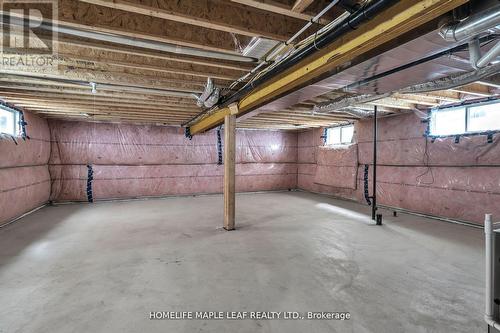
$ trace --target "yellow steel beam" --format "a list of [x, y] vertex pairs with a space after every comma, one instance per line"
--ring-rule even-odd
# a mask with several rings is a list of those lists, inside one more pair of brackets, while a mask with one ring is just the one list
[[[323, 73], [328, 71], [391, 40], [395, 39], [406, 32], [416, 28], [467, 2], [469, 0], [402, 0], [383, 12], [357, 29], [348, 33], [315, 54], [305, 59], [291, 69], [264, 85], [256, 88], [246, 96], [239, 101], [238, 117], [277, 96], [283, 94]], [[225, 115], [230, 111], [226, 107], [196, 121], [190, 128], [191, 134], [196, 134], [210, 129], [222, 123]]]

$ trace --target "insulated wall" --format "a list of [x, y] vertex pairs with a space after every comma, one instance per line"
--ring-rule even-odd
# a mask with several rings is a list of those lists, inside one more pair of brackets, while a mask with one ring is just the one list
[[29, 113], [25, 112], [25, 119], [27, 123], [26, 129], [29, 139], [24, 140], [18, 137], [15, 142], [9, 137], [3, 135], [0, 139], [0, 224], [7, 222], [33, 209], [42, 205], [48, 201], [50, 193], [50, 179], [47, 165], [50, 153], [50, 136], [47, 121]]
[[[93, 199], [131, 198], [140, 197], [210, 193], [222, 193], [224, 165], [219, 165], [218, 137], [216, 130], [201, 135], [197, 135], [191, 140], [185, 138], [183, 129], [171, 127], [60, 121], [50, 121], [52, 144], [52, 151], [50, 161], [50, 170], [52, 181], [52, 192], [51, 199], [55, 201], [88, 201], [87, 188], [91, 186]], [[237, 191], [258, 191], [292, 189], [296, 188], [297, 174], [297, 133], [280, 131], [261, 131], [237, 130], [236, 183]], [[88, 172], [90, 166], [93, 171], [93, 179], [89, 181]], [[220, 134], [222, 141], [224, 136], [222, 129]]]
[[[377, 193], [380, 204], [432, 215], [473, 222], [481, 224], [485, 213], [491, 213], [500, 219], [500, 207], [498, 203], [500, 196], [500, 139], [498, 134], [492, 143], [488, 143], [486, 136], [477, 136], [461, 137], [459, 142], [455, 143], [455, 137], [440, 139], [432, 142], [424, 137], [426, 126], [417, 115], [412, 113], [392, 117], [382, 118], [379, 123]], [[371, 181], [373, 145], [372, 135], [372, 120], [358, 122], [355, 126], [357, 143], [341, 150], [331, 148], [322, 148], [321, 130], [317, 129], [299, 133], [298, 150], [298, 187], [309, 191], [330, 194], [364, 202], [364, 166], [369, 164], [369, 187], [371, 192]], [[348, 171], [353, 164], [358, 165], [356, 173]], [[357, 151], [357, 161], [353, 162], [353, 151]], [[348, 186], [354, 178], [356, 186], [352, 187]], [[331, 159], [325, 159], [325, 153]], [[332, 156], [338, 157], [332, 162]]]

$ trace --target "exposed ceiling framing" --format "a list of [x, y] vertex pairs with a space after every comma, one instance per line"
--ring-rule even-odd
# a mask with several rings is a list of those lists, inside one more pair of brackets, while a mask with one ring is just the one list
[[[194, 98], [187, 96], [171, 96], [161, 92], [169, 90], [188, 93], [201, 93], [208, 77], [212, 78], [217, 86], [225, 87], [252, 69], [257, 63], [232, 61], [208, 57], [192, 56], [128, 46], [60, 33], [57, 40], [57, 67], [0, 67], [0, 98], [16, 106], [48, 118], [59, 118], [90, 121], [116, 121], [179, 126], [200, 113]], [[58, 23], [66, 27], [101, 33], [105, 33], [231, 55], [241, 55], [241, 50], [256, 36], [285, 42], [331, 1], [325, 0], [189, 0], [178, 1], [158, 0], [59, 0]], [[246, 128], [293, 129], [333, 125], [350, 122], [359, 118], [347, 113], [316, 114], [312, 111], [315, 104], [344, 95], [344, 91], [333, 91], [273, 113], [259, 113], [240, 120], [237, 126]], [[369, 110], [378, 104], [381, 111], [389, 113], [405, 112], [419, 108], [432, 107], [445, 102], [456, 102], [465, 98], [490, 96], [497, 92], [496, 82], [485, 81], [445, 91], [422, 94], [397, 94], [373, 102], [356, 105], [359, 109]], [[303, 38], [343, 14], [346, 6], [335, 7], [306, 33]], [[91, 82], [96, 84], [97, 93], [92, 93]], [[118, 85], [129, 87], [127, 91], [114, 87]], [[350, 7], [363, 1], [349, 1]], [[131, 87], [143, 89], [135, 91]]]
[[[281, 2], [270, 0], [231, 0], [232, 2], [247, 6], [253, 8], [261, 10], [266, 12], [273, 13], [298, 19], [305, 21], [310, 21], [314, 15], [310, 13], [303, 13], [303, 11], [293, 10], [293, 6]], [[322, 19], [320, 22], [321, 24], [325, 24], [330, 21], [326, 19]], [[319, 1], [324, 8], [326, 6], [325, 1]], [[315, 15], [318, 11], [314, 12]]]

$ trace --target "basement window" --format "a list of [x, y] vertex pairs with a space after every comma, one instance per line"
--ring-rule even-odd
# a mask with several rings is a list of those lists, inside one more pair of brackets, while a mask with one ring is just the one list
[[20, 116], [19, 112], [9, 108], [6, 108], [0, 105], [0, 134], [5, 134], [10, 136], [15, 137], [19, 135], [19, 118]]
[[326, 134], [326, 145], [344, 145], [352, 143], [354, 131], [354, 125], [348, 125], [344, 126], [340, 126], [327, 129]]
[[486, 102], [456, 107], [432, 110], [430, 118], [429, 131], [430, 136], [449, 136], [465, 134], [478, 134], [486, 132], [496, 131], [500, 130], [500, 101]]

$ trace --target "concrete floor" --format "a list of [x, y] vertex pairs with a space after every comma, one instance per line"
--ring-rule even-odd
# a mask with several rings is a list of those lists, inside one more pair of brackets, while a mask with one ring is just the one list
[[[45, 208], [5, 228], [0, 230], [0, 332], [302, 332], [486, 332], [486, 325], [482, 322], [483, 299], [483, 243], [481, 230], [402, 214], [395, 218], [387, 211], [384, 227], [369, 226], [369, 207], [306, 193], [239, 194], [237, 201], [237, 231], [229, 232], [221, 231], [223, 202], [221, 196], [186, 197], [140, 201], [54, 206]], [[352, 317], [350, 321], [222, 320], [149, 320], [149, 311], [349, 311]]]

